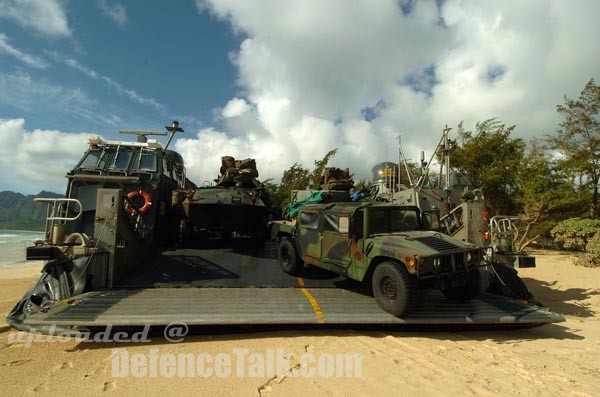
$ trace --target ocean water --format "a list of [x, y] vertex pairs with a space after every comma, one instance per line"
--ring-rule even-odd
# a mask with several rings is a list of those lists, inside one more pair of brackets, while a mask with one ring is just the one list
[[44, 232], [12, 230], [0, 230], [0, 267], [4, 267], [14, 265], [20, 265], [33, 263], [35, 261], [26, 261], [25, 253], [26, 247], [34, 245], [34, 241], [44, 239]]

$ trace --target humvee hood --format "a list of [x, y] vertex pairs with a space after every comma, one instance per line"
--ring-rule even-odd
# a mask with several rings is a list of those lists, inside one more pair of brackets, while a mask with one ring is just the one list
[[386, 255], [393, 257], [412, 257], [416, 255], [426, 256], [468, 250], [468, 246], [460, 242], [440, 233], [429, 231], [413, 231], [399, 233], [374, 235], [366, 240], [366, 247], [373, 243], [373, 246], [369, 253], [369, 256]]

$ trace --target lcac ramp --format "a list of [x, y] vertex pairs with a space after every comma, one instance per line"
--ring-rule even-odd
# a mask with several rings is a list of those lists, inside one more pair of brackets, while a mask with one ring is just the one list
[[468, 302], [459, 302], [446, 299], [441, 293], [434, 291], [424, 296], [420, 305], [404, 318], [397, 318], [381, 310], [373, 298], [358, 291], [336, 288], [307, 288], [302, 286], [294, 288], [159, 288], [104, 291], [88, 293], [58, 304], [45, 313], [37, 313], [26, 318], [25, 324], [33, 327], [53, 325], [74, 327], [166, 325], [176, 321], [192, 325], [307, 324], [402, 324], [425, 325], [445, 324], [456, 325], [507, 325], [531, 326], [565, 321], [563, 317], [546, 309], [497, 295], [485, 293]]

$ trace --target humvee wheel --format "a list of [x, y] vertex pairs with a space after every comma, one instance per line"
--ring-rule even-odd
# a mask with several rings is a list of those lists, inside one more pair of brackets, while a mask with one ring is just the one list
[[287, 273], [295, 276], [299, 275], [302, 269], [303, 264], [299, 257], [298, 257], [296, 249], [292, 241], [287, 238], [281, 239], [278, 249], [278, 257], [280, 265], [282, 270]]
[[469, 275], [469, 279], [464, 286], [450, 288], [442, 291], [444, 295], [449, 299], [466, 301], [478, 296], [481, 290], [481, 275], [478, 268], [475, 268], [470, 271]]
[[418, 303], [420, 290], [416, 282], [407, 272], [403, 265], [390, 262], [381, 262], [375, 269], [372, 278], [372, 285], [373, 293], [377, 302], [382, 309], [398, 317], [404, 316]]

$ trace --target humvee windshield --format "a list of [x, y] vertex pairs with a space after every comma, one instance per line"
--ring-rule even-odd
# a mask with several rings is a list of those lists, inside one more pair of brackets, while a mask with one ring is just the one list
[[421, 229], [422, 226], [418, 210], [413, 208], [391, 207], [374, 207], [368, 209], [368, 232], [370, 235], [375, 234], [402, 232]]

